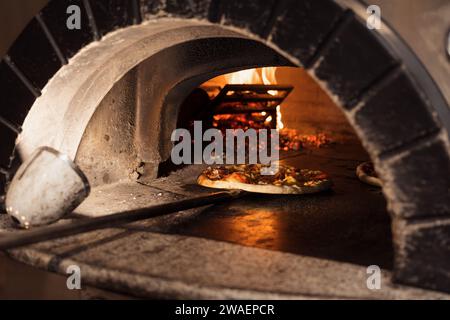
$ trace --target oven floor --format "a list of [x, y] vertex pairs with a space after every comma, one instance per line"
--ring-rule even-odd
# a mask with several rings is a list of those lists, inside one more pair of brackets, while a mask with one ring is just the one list
[[335, 145], [302, 153], [283, 155], [283, 163], [302, 168], [320, 169], [330, 174], [335, 184], [332, 191], [314, 195], [253, 195], [227, 203], [208, 208], [203, 213], [170, 228], [167, 232], [183, 235], [194, 236], [230, 242], [247, 246], [305, 255], [348, 262], [367, 266], [374, 264], [386, 269], [392, 268], [393, 253], [390, 229], [390, 219], [386, 209], [386, 203], [380, 189], [361, 183], [355, 176], [355, 166], [369, 158], [359, 145], [348, 145]]
[[[355, 176], [355, 167], [369, 158], [356, 141], [355, 144], [335, 145], [305, 152], [282, 154], [283, 162], [301, 167], [327, 171], [333, 177], [335, 185], [332, 191], [314, 195], [283, 196], [252, 195], [224, 204], [190, 210], [159, 218], [46, 242], [9, 252], [15, 259], [43, 269], [64, 274], [68, 266], [75, 264], [82, 268], [84, 281], [92, 286], [140, 297], [155, 298], [297, 298], [379, 298], [384, 299], [442, 297], [439, 293], [391, 284], [392, 249], [389, 218], [383, 196], [379, 189], [361, 183]], [[194, 184], [202, 166], [189, 166], [166, 177], [143, 184], [124, 182], [93, 189], [91, 196], [75, 211], [78, 215], [97, 216], [165, 202], [212, 191]], [[366, 288], [367, 265], [379, 265], [383, 270], [383, 290], [371, 291]], [[17, 232], [11, 228], [7, 217], [0, 217], [0, 231]]]
[[[191, 211], [202, 214], [192, 214], [187, 218], [165, 223], [157, 230], [164, 233], [198, 237], [228, 242], [246, 246], [336, 260], [366, 266], [375, 264], [385, 269], [391, 269], [393, 257], [390, 228], [390, 219], [386, 209], [386, 204], [380, 188], [360, 183], [355, 174], [355, 167], [370, 158], [357, 140], [349, 143], [331, 145], [321, 148], [315, 148], [300, 152], [290, 152], [281, 154], [282, 162], [299, 168], [320, 169], [331, 175], [334, 183], [333, 190], [313, 195], [265, 195], [253, 194], [227, 203]], [[148, 182], [148, 186], [123, 184], [109, 186], [95, 190], [93, 195], [76, 211], [84, 215], [100, 215], [117, 212], [152, 203], [159, 203], [182, 197], [191, 196], [214, 191], [196, 185], [196, 178], [206, 166], [189, 166], [172, 173], [167, 177]]]
[[[386, 204], [380, 188], [361, 183], [354, 174], [358, 164], [370, 158], [358, 141], [349, 141], [344, 144], [336, 144], [318, 148], [312, 148], [299, 152], [286, 152], [280, 155], [282, 162], [300, 168], [319, 169], [328, 173], [333, 179], [334, 185], [333, 190], [313, 195], [266, 195], [254, 194], [222, 204], [209, 207], [185, 219], [178, 219], [176, 223], [164, 223], [163, 233], [198, 237], [229, 242], [241, 245], [335, 260], [368, 266], [374, 264], [386, 269], [391, 269], [393, 257], [390, 228], [390, 219], [386, 209]], [[100, 215], [129, 209], [150, 202], [159, 203], [187, 196], [191, 196], [214, 191], [196, 185], [196, 178], [206, 166], [189, 166], [172, 173], [167, 177], [148, 182], [148, 187], [137, 184], [130, 188], [129, 184], [108, 186], [95, 190], [94, 194], [76, 211], [84, 215]]]

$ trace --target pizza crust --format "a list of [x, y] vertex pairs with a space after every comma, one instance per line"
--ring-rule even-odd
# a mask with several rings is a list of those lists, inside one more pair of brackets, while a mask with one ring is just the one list
[[371, 163], [365, 162], [359, 165], [356, 170], [356, 174], [359, 179], [363, 182], [370, 185], [380, 187], [382, 187], [382, 181], [377, 177], [369, 175], [364, 169], [364, 168]]
[[264, 185], [250, 184], [239, 182], [232, 181], [215, 180], [211, 180], [202, 174], [197, 180], [198, 184], [207, 187], [217, 189], [227, 189], [236, 190], [236, 189], [254, 193], [275, 194], [309, 194], [321, 192], [329, 189], [333, 186], [331, 180], [326, 180], [315, 186], [289, 186], [283, 185], [279, 186], [266, 184]]

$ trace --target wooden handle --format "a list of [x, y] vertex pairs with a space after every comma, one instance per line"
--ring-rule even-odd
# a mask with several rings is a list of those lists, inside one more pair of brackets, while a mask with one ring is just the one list
[[79, 234], [99, 229], [118, 226], [119, 225], [166, 215], [176, 212], [218, 203], [242, 196], [245, 192], [237, 190], [230, 190], [206, 195], [158, 205], [146, 208], [137, 209], [101, 217], [81, 219], [67, 224], [47, 226], [25, 232], [9, 234], [4, 236], [0, 236], [0, 251], [7, 250], [23, 246], [63, 237]]

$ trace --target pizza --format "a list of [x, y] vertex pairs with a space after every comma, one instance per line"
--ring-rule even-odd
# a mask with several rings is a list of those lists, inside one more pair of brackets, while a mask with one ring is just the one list
[[254, 165], [242, 165], [220, 166], [209, 167], [199, 176], [197, 181], [199, 185], [211, 188], [224, 189], [238, 189], [256, 193], [279, 194], [307, 194], [320, 192], [328, 189], [332, 187], [332, 182], [328, 175], [319, 170], [299, 169], [290, 166], [280, 165], [278, 171], [273, 175], [261, 175], [261, 171], [263, 165], [256, 164]]
[[356, 172], [358, 178], [363, 182], [374, 186], [381, 187], [382, 187], [382, 183], [380, 179], [379, 179], [372, 162], [364, 162], [357, 167]]

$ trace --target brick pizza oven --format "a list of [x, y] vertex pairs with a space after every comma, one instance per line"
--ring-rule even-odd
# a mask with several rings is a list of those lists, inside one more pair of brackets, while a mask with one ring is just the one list
[[[52, 0], [34, 17], [0, 62], [0, 88], [2, 100], [0, 111], [0, 193], [4, 194], [18, 164], [40, 146], [51, 146], [69, 155], [87, 175], [93, 188], [92, 198], [75, 213], [93, 216], [125, 210], [129, 205], [124, 197], [131, 193], [135, 201], [131, 206], [149, 205], [136, 199], [142, 192], [136, 185], [148, 184], [157, 199], [172, 191], [175, 198], [190, 194], [176, 184], [184, 181], [182, 176], [162, 177], [161, 167], [169, 158], [172, 146], [170, 135], [179, 122], [180, 110], [193, 91], [217, 76], [250, 68], [279, 67], [280, 81], [297, 86], [283, 113], [284, 123], [293, 126], [303, 121], [299, 128], [321, 128], [333, 133], [338, 144], [335, 154], [326, 159], [339, 162], [359, 149], [357, 159], [373, 161], [383, 183], [382, 194], [374, 190], [344, 189], [349, 195], [344, 206], [333, 203], [321, 208], [321, 199], [291, 205], [290, 214], [325, 210], [342, 212], [343, 217], [317, 218], [312, 214], [307, 218], [280, 217], [275, 229], [289, 225], [291, 233], [308, 231], [292, 228], [292, 224], [303, 223], [324, 233], [339, 234], [338, 241], [325, 237], [326, 242], [345, 241], [345, 234], [371, 234], [370, 242], [361, 240], [361, 247], [380, 240], [381, 266], [392, 271], [393, 282], [450, 293], [450, 78], [438, 78], [450, 65], [440, 68], [425, 64], [391, 26], [383, 22], [382, 30], [370, 30], [366, 25], [366, 6], [358, 1], [267, 0], [263, 1], [179, 0]], [[47, 270], [64, 273], [66, 265], [75, 262], [87, 269], [89, 283], [103, 288], [140, 296], [177, 297], [259, 297], [300, 296], [337, 297], [336, 293], [310, 289], [322, 285], [308, 282], [308, 263], [291, 255], [309, 255], [335, 263], [378, 264], [369, 254], [356, 258], [336, 247], [334, 256], [323, 254], [316, 241], [308, 243], [300, 234], [289, 241], [288, 250], [279, 250], [248, 239], [264, 229], [245, 224], [247, 234], [233, 237], [226, 228], [216, 233], [207, 230], [216, 221], [198, 222], [199, 211], [180, 214], [150, 224], [83, 235], [9, 252], [16, 259]], [[65, 28], [68, 5], [80, 6], [83, 21], [80, 31]], [[265, 278], [275, 274], [279, 285], [260, 284], [261, 279], [243, 270], [259, 265]], [[174, 263], [166, 268], [146, 260], [148, 252]], [[358, 200], [358, 192], [378, 193], [372, 206]], [[308, 289], [289, 288], [291, 279], [302, 269], [301, 281]], [[185, 252], [209, 250], [202, 265]], [[235, 272], [221, 282], [209, 278], [215, 273]], [[253, 199], [238, 205], [251, 211], [259, 200]], [[263, 205], [276, 211], [279, 201], [271, 198]], [[138, 234], [145, 227], [161, 236], [149, 241], [149, 233]], [[366, 297], [357, 290], [346, 289], [349, 297]], [[313, 270], [318, 263], [325, 270], [326, 263], [314, 261], [309, 265]], [[364, 270], [348, 268], [364, 279]], [[362, 212], [344, 220], [345, 212]], [[271, 214], [259, 210], [257, 220]], [[371, 228], [372, 219], [385, 227]], [[183, 235], [182, 240], [169, 237], [172, 233]], [[230, 263], [219, 268], [216, 259]], [[267, 250], [253, 252], [251, 247]], [[208, 239], [221, 240], [210, 244]], [[353, 229], [347, 227], [357, 220]]]

